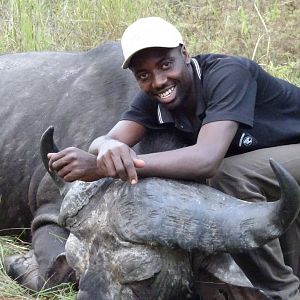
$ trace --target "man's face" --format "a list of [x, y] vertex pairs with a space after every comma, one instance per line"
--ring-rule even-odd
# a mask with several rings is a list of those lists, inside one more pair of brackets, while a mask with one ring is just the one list
[[150, 48], [142, 50], [135, 54], [131, 61], [130, 68], [134, 75], [141, 89], [151, 96], [152, 96], [169, 110], [176, 109], [186, 102], [190, 95], [192, 88], [192, 69], [190, 65], [190, 58], [184, 46], [180, 46], [175, 48]]

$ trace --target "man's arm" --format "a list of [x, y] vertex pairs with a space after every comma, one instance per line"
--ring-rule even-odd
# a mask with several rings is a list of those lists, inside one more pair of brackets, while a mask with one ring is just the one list
[[[201, 128], [196, 145], [170, 151], [139, 155], [138, 159], [132, 149], [129, 147], [138, 141], [132, 138], [137, 136], [140, 141], [143, 132], [134, 122], [126, 121], [121, 121], [112, 130], [108, 135], [102, 138], [102, 141], [96, 141], [91, 146], [91, 151], [98, 156], [97, 161], [99, 169], [104, 169], [109, 170], [108, 174], [116, 176], [124, 180], [133, 180], [137, 179], [136, 174], [143, 177], [157, 176], [161, 177], [194, 180], [200, 180], [211, 177], [215, 174], [227, 151], [238, 128], [238, 123], [233, 121], [220, 121], [208, 123]], [[129, 133], [133, 130], [133, 134]]]
[[180, 179], [195, 180], [200, 180], [211, 177], [214, 175], [221, 163], [235, 135], [238, 128], [238, 123], [231, 121], [217, 121], [204, 125], [200, 130], [196, 144], [188, 147], [164, 152], [141, 155], [138, 157], [145, 162], [144, 168], [138, 169], [138, 175], [147, 177], [151, 176], [155, 176]]
[[138, 158], [135, 153], [130, 147], [139, 141], [143, 136], [145, 132], [145, 128], [141, 125], [131, 121], [120, 121], [106, 136], [98, 138], [91, 144], [90, 153], [80, 154], [75, 160], [74, 151], [68, 155], [68, 148], [60, 152], [49, 161], [49, 167], [55, 170], [67, 181], [82, 180], [88, 181], [110, 176], [128, 180], [132, 183], [137, 183], [137, 175], [145, 177], [154, 176], [192, 180], [201, 180], [213, 176], [223, 159], [236, 132], [238, 127], [238, 123], [231, 121], [219, 121], [206, 124], [200, 130], [197, 141], [195, 145], [179, 149], [163, 152], [141, 155]]

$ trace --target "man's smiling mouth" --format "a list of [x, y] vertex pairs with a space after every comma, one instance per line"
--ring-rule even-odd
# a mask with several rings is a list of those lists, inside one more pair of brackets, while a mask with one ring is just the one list
[[172, 87], [162, 93], [158, 93], [157, 95], [162, 99], [164, 99], [170, 96], [174, 90], [175, 88], [175, 86]]

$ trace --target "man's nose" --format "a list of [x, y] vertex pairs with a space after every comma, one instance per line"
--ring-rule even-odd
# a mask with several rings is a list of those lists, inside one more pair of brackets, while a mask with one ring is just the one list
[[159, 71], [160, 72], [155, 72], [153, 75], [152, 85], [153, 89], [158, 89], [165, 85], [165, 84], [167, 81], [167, 77], [164, 73]]

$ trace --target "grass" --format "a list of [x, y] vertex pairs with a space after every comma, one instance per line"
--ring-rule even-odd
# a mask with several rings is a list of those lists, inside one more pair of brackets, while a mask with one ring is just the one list
[[191, 54], [203, 52], [215, 52], [242, 55], [256, 60], [275, 75], [286, 78], [300, 86], [300, 41], [299, 37], [300, 19], [300, 5], [298, 0], [262, 0], [258, 1], [226, 0], [191, 0], [187, 1], [173, 0], [139, 0], [135, 1], [123, 0], [22, 0], [0, 0], [0, 52], [40, 51], [45, 50], [66, 50], [77, 51], [90, 49], [107, 40], [118, 40], [125, 28], [137, 18], [152, 15], [160, 16], [175, 24], [182, 33]]
[[[112, 40], [119, 40], [125, 28], [137, 18], [153, 15], [160, 16], [170, 21], [180, 30], [191, 54], [213, 52], [240, 55], [254, 59], [275, 76], [288, 80], [300, 87], [300, 2], [296, 0], [262, 0], [258, 1], [236, 0], [135, 0], [28, 0], [0, 0], [0, 53], [52, 50], [57, 51], [86, 51], [105, 41]], [[62, 287], [59, 292], [46, 291], [38, 294], [30, 293], [14, 283], [6, 276], [0, 264], [0, 300], [11, 297], [17, 299], [74, 299], [74, 292], [70, 286]], [[0, 253], [2, 257], [10, 253], [23, 252], [28, 248], [16, 238], [8, 237], [0, 237]]]
[[60, 286], [54, 290], [45, 290], [41, 292], [35, 292], [25, 289], [9, 278], [6, 274], [2, 262], [4, 256], [15, 254], [20, 254], [25, 252], [29, 250], [29, 245], [23, 242], [17, 237], [2, 236], [0, 239], [0, 300], [11, 299], [17, 299], [30, 300], [35, 299], [46, 300], [70, 300], [75, 298], [75, 292], [72, 287], [72, 285], [65, 284]]

